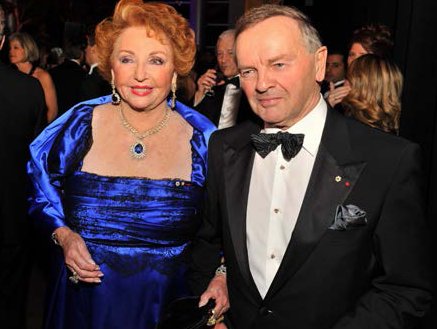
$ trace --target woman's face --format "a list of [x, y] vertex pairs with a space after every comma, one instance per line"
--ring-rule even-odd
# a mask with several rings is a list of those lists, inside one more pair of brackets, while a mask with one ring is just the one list
[[116, 40], [111, 58], [112, 71], [115, 85], [121, 97], [130, 107], [138, 111], [147, 111], [166, 106], [166, 98], [170, 91], [172, 78], [174, 74], [173, 54], [173, 50], [168, 39], [164, 39], [165, 44], [161, 43], [157, 38], [147, 36], [147, 30], [143, 27], [129, 27], [122, 32]]
[[20, 63], [25, 62], [25, 53], [24, 49], [21, 44], [18, 40], [12, 40], [10, 41], [10, 45], [9, 58], [11, 63], [16, 64]]
[[362, 45], [359, 43], [353, 43], [349, 51], [348, 58], [348, 67], [352, 62], [352, 61], [359, 57], [368, 53], [368, 51], [364, 49]]

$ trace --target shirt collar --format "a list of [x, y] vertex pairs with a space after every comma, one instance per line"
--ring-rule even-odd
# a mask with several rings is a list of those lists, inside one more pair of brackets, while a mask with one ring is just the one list
[[[319, 101], [315, 107], [303, 118], [285, 131], [295, 134], [305, 134], [303, 145], [302, 147], [313, 156], [315, 157], [317, 153], [320, 143], [326, 119], [327, 111], [327, 105], [325, 101], [321, 95]], [[275, 133], [282, 130], [278, 128], [264, 128], [261, 132], [268, 133]]]
[[95, 63], [91, 65], [88, 73], [90, 76], [93, 72], [94, 68], [98, 66], [98, 63]]

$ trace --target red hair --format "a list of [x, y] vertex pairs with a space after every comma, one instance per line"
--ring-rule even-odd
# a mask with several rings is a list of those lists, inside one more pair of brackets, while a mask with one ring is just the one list
[[155, 37], [163, 43], [168, 39], [173, 50], [174, 56], [174, 66], [177, 73], [183, 76], [189, 73], [194, 63], [196, 48], [193, 30], [189, 26], [187, 20], [182, 16], [171, 6], [161, 3], [145, 3], [141, 0], [122, 0], [117, 3], [113, 16], [104, 20], [97, 25], [95, 35], [99, 59], [99, 70], [107, 81], [111, 81], [111, 57], [116, 39], [124, 29], [134, 26], [138, 26], [145, 27], [151, 37]]

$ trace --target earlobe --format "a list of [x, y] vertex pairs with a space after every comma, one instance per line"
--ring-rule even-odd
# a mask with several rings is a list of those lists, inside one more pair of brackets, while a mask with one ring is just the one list
[[324, 80], [326, 67], [327, 51], [327, 47], [325, 46], [321, 46], [315, 53], [316, 76], [316, 81], [320, 82]]

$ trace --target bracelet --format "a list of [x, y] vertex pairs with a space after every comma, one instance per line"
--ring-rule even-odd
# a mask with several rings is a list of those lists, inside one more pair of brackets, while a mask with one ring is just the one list
[[57, 236], [56, 232], [54, 232], [51, 234], [51, 238], [54, 244], [60, 246], [60, 243]]
[[216, 277], [218, 275], [222, 275], [226, 276], [227, 270], [226, 266], [223, 264], [222, 264], [216, 269], [215, 273]]

